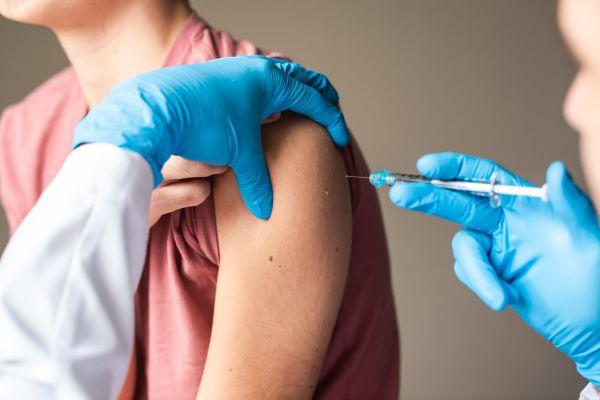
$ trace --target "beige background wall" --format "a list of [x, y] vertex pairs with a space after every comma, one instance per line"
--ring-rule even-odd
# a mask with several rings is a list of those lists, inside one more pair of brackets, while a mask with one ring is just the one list
[[[295, 0], [265, 0], [243, 1], [205, 0], [194, 2], [199, 12], [215, 26], [252, 40], [266, 48], [279, 50], [312, 67], [328, 73], [341, 92], [346, 116], [372, 167], [385, 167], [402, 171], [413, 171], [416, 158], [424, 152], [452, 149], [494, 158], [540, 183], [548, 162], [563, 158], [580, 178], [576, 137], [561, 119], [561, 101], [573, 72], [555, 26], [555, 2], [548, 0]], [[575, 399], [583, 384], [568, 360], [531, 332], [510, 312], [495, 314], [488, 311], [454, 279], [449, 243], [456, 226], [400, 211], [387, 204], [384, 189], [381, 194], [393, 260], [395, 290], [402, 335], [403, 355], [402, 387], [403, 399]], [[53, 36], [41, 28], [22, 26], [0, 19], [0, 109], [20, 98], [49, 75], [67, 63]]]

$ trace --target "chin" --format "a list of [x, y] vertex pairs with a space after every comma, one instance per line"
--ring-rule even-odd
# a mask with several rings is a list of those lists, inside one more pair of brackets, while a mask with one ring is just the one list
[[51, 26], [53, 21], [60, 20], [63, 13], [62, 18], [66, 18], [66, 14], [63, 12], [66, 5], [73, 2], [69, 0], [63, 0], [59, 1], [53, 0], [0, 0], [0, 14], [4, 17], [14, 21], [23, 23], [47, 26]]
[[588, 189], [597, 212], [600, 213], [600, 157], [597, 156], [600, 154], [600, 132], [597, 134], [591, 135], [582, 135], [580, 143], [580, 153], [582, 165]]

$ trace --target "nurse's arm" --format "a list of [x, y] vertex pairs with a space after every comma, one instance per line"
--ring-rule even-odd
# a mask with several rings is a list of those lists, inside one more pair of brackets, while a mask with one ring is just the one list
[[252, 398], [269, 399], [310, 398], [315, 388], [343, 296], [350, 256], [352, 227], [350, 195], [341, 154], [318, 124], [288, 114], [283, 120], [266, 127], [263, 139], [274, 191], [274, 206], [271, 218], [266, 222], [252, 217], [243, 204], [231, 172], [217, 178], [214, 188], [220, 256], [220, 261], [212, 335], [198, 396], [202, 399], [235, 399]]
[[153, 185], [151, 170], [146, 162], [138, 155], [107, 144], [90, 144], [79, 148], [69, 155], [65, 164], [12, 237], [0, 261], [0, 397], [8, 399], [49, 399], [53, 398], [102, 399], [116, 398], [124, 379], [132, 347], [134, 325], [133, 295], [140, 277], [146, 252], [148, 206]]

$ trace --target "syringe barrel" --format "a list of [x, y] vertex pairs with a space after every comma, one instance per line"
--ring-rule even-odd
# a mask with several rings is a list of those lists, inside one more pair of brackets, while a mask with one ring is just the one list
[[547, 201], [547, 187], [545, 184], [541, 187], [529, 186], [522, 186], [500, 185], [495, 185], [494, 189], [494, 193], [502, 195], [508, 195], [521, 196], [534, 197], [542, 199], [543, 201]]
[[511, 185], [495, 184], [480, 182], [456, 181], [448, 181], [432, 180], [431, 183], [436, 186], [448, 189], [462, 191], [492, 195], [501, 195], [522, 196], [539, 198], [546, 201], [546, 185], [540, 187]]
[[536, 197], [546, 201], [546, 185], [541, 187], [508, 185], [484, 182], [456, 181], [431, 180], [420, 175], [406, 174], [392, 172], [385, 170], [371, 172], [369, 177], [370, 183], [374, 186], [378, 188], [382, 186], [392, 186], [399, 182], [407, 182], [428, 183], [443, 188], [460, 191], [476, 193], [493, 196], [496, 195], [504, 195]]

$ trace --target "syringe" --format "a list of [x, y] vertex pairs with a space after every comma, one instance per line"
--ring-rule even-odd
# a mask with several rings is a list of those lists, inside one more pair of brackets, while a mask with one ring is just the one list
[[534, 197], [539, 198], [543, 201], [547, 201], [547, 188], [545, 184], [542, 187], [509, 185], [497, 183], [496, 177], [493, 175], [489, 182], [478, 182], [458, 180], [452, 180], [448, 181], [432, 179], [419, 175], [390, 172], [385, 170], [371, 172], [369, 176], [353, 176], [347, 175], [348, 178], [368, 179], [372, 185], [378, 188], [385, 185], [390, 186], [400, 182], [406, 182], [427, 183], [439, 187], [452, 190], [469, 192], [477, 194], [486, 195], [492, 197], [500, 195], [521, 196]]

